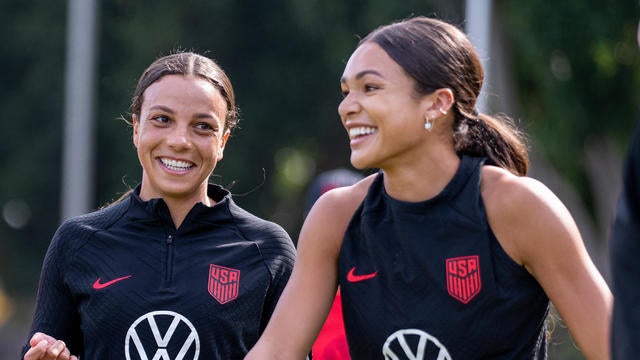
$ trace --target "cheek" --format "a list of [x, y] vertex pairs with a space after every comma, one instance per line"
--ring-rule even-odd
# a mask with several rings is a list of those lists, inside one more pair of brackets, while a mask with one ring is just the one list
[[149, 141], [146, 141], [145, 134], [142, 132], [138, 132], [134, 137], [134, 144], [138, 151], [139, 152], [145, 148], [147, 144], [145, 144]]
[[221, 152], [220, 148], [221, 141], [212, 139], [208, 139], [206, 140], [198, 141], [195, 143], [197, 150], [203, 158], [214, 159], [218, 157]]
[[148, 129], [146, 128], [145, 123], [141, 123], [139, 122], [134, 125], [133, 138], [133, 142], [136, 147], [140, 147], [144, 141], [144, 137], [147, 136]]
[[143, 124], [137, 128], [137, 131], [134, 131], [133, 140], [134, 144], [137, 148], [144, 147], [149, 147], [161, 141], [165, 138], [166, 134], [161, 131], [163, 130], [153, 127], [155, 126], [146, 126]]

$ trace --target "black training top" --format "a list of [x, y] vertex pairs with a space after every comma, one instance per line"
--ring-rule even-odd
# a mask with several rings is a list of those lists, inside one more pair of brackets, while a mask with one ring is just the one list
[[208, 195], [218, 203], [210, 208], [200, 203], [193, 207], [179, 228], [175, 228], [165, 202], [159, 198], [144, 202], [138, 197], [140, 186], [124, 200], [96, 212], [67, 220], [55, 233], [44, 260], [33, 322], [29, 338], [36, 330], [65, 341], [72, 353], [86, 359], [242, 359], [259, 338], [291, 273], [296, 253], [291, 240], [282, 227], [252, 215], [236, 205], [227, 191], [216, 185], [209, 185]]
[[632, 137], [625, 162], [623, 177], [622, 191], [619, 198], [610, 238], [612, 289], [615, 300], [614, 304], [612, 326], [612, 359], [616, 360], [625, 359], [637, 359], [640, 353], [640, 288], [638, 284], [640, 277], [640, 217], [640, 122], [639, 122]]
[[341, 289], [346, 332], [352, 359], [546, 359], [545, 319], [548, 311], [549, 301], [542, 288], [528, 272], [509, 257], [501, 247], [489, 226], [480, 191], [482, 159], [463, 157], [454, 178], [439, 195], [427, 201], [412, 203], [392, 199], [385, 192], [382, 172], [372, 183], [367, 195], [348, 226], [339, 257], [339, 283]]

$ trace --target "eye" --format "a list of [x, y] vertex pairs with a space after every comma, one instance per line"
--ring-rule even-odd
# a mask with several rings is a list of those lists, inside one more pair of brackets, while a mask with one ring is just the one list
[[341, 91], [340, 91], [343, 98], [346, 98], [348, 96], [349, 92], [349, 91], [345, 89], [341, 89]]
[[379, 89], [379, 87], [375, 85], [370, 84], [366, 84], [364, 87], [365, 92], [369, 92], [374, 91], [378, 89]]
[[214, 130], [214, 128], [209, 124], [205, 122], [200, 122], [195, 125], [196, 129], [205, 131], [210, 130]]
[[152, 117], [151, 116], [151, 120], [163, 124], [165, 124], [169, 122], [169, 117], [165, 115], [156, 115]]

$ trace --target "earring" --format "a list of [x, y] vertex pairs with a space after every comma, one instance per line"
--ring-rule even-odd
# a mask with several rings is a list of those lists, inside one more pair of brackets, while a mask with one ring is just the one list
[[430, 132], [432, 131], [433, 125], [430, 118], [428, 117], [426, 117], [426, 121], [424, 125], [425, 130], [429, 131]]
[[442, 115], [446, 115], [448, 113], [441, 108], [439, 110], [439, 111]]

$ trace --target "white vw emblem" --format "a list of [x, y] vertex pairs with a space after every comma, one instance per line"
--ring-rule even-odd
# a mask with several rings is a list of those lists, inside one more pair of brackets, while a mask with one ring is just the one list
[[[169, 311], [155, 311], [146, 314], [138, 318], [130, 327], [127, 332], [125, 344], [125, 355], [127, 360], [137, 359], [144, 360], [149, 360], [147, 351], [153, 353], [152, 360], [184, 360], [187, 353], [193, 353], [193, 360], [197, 360], [199, 356], [200, 346], [199, 338], [196, 329], [187, 318], [175, 312]], [[143, 344], [140, 337], [141, 334], [150, 332], [153, 336], [155, 344]], [[174, 359], [171, 358], [167, 349], [170, 344], [174, 345], [170, 348], [180, 348]], [[171, 321], [162, 335], [158, 323], [162, 318], [163, 322]], [[179, 333], [185, 335], [177, 336], [176, 333], [177, 328]], [[175, 334], [177, 338], [171, 342]], [[132, 353], [137, 354], [137, 356], [132, 357]]]
[[451, 360], [451, 356], [445, 346], [434, 337], [423, 331], [416, 329], [403, 329], [395, 332], [387, 338], [382, 350], [385, 360]]

